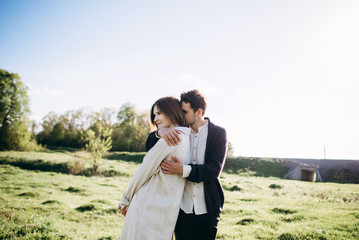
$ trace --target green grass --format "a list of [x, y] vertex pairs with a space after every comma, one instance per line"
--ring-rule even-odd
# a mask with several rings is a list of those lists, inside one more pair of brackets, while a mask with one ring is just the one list
[[244, 175], [248, 176], [271, 177], [282, 177], [288, 170], [288, 168], [282, 164], [279, 160], [266, 158], [253, 158], [235, 157], [237, 158], [232, 157], [228, 157], [225, 164], [224, 171], [228, 173], [232, 173]]
[[[131, 160], [131, 154], [119, 153], [110, 157], [106, 164], [102, 166], [103, 171], [113, 170], [124, 174], [110, 177], [89, 177], [41, 169], [30, 170], [19, 168], [15, 163], [19, 160], [37, 163], [40, 159], [45, 165], [68, 164], [72, 161], [88, 158], [84, 152], [53, 151], [45, 153], [25, 152], [0, 152], [1, 163], [0, 168], [0, 239], [119, 239], [123, 218], [117, 211], [117, 206], [122, 194], [127, 187], [130, 179], [137, 167], [141, 154], [134, 154]], [[266, 170], [251, 168], [251, 174], [231, 168], [231, 161], [222, 174], [221, 181], [225, 190], [226, 201], [219, 225], [218, 239], [279, 239], [283, 240], [296, 239], [359, 239], [359, 184], [318, 183], [304, 182], [290, 180], [285, 180], [275, 177]], [[274, 164], [266, 161], [265, 166]], [[262, 174], [269, 177], [257, 176]]]

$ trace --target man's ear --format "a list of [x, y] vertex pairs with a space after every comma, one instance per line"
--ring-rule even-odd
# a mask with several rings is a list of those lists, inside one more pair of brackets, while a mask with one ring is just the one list
[[203, 109], [199, 108], [196, 112], [197, 115], [201, 117], [203, 116]]

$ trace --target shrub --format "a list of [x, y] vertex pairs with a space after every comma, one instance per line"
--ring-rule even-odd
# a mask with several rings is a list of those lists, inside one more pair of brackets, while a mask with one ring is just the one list
[[240, 187], [236, 185], [229, 187], [225, 185], [222, 187], [226, 190], [234, 192], [232, 191], [240, 191], [243, 189], [241, 188]]
[[84, 171], [85, 163], [85, 161], [84, 160], [80, 158], [75, 158], [77, 159], [73, 160], [72, 161], [70, 164], [70, 173], [74, 175], [82, 175]]
[[77, 193], [84, 192], [84, 190], [79, 188], [71, 187], [68, 188], [63, 191], [73, 192], [71, 193]]
[[31, 198], [36, 197], [38, 194], [31, 192], [25, 192], [18, 195], [18, 196], [22, 197]]
[[271, 212], [282, 214], [293, 214], [297, 212], [296, 210], [285, 209], [279, 208], [275, 208], [271, 210], [273, 211]]
[[96, 210], [96, 209], [95, 205], [91, 204], [85, 204], [87, 205], [83, 205], [81, 206], [76, 208], [76, 210], [81, 212], [90, 211]]
[[256, 221], [255, 220], [250, 218], [246, 218], [244, 219], [243, 219], [236, 223], [238, 225], [247, 225], [252, 223]]
[[60, 204], [62, 203], [56, 200], [49, 200], [47, 201], [46, 201], [40, 204], [43, 204], [41, 205], [54, 204]]
[[269, 188], [274, 189], [281, 189], [282, 187], [282, 186], [275, 184], [271, 184], [269, 187]]
[[280, 219], [281, 221], [290, 223], [291, 222], [300, 221], [304, 219], [306, 219], [302, 216], [295, 216], [292, 218], [282, 218]]

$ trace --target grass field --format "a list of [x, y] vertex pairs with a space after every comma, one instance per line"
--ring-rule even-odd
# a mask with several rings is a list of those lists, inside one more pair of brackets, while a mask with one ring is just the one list
[[[117, 205], [143, 155], [139, 154], [112, 154], [103, 168], [103, 176], [89, 177], [82, 175], [70, 175], [68, 166], [77, 161], [87, 161], [88, 156], [83, 152], [52, 151], [39, 153], [33, 152], [0, 152], [0, 239], [119, 239], [124, 218], [117, 212]], [[264, 172], [247, 172], [242, 169], [237, 169], [242, 163], [236, 163], [232, 160], [222, 174], [221, 181], [225, 190], [226, 201], [219, 226], [218, 239], [349, 239], [359, 239], [359, 185], [353, 184], [321, 183], [302, 182], [271, 177], [268, 163], [260, 165]]]

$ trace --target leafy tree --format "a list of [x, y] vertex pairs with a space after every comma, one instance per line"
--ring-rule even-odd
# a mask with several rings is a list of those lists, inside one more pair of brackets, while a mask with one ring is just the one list
[[0, 143], [0, 150], [30, 150], [38, 147], [32, 136], [31, 132], [28, 130], [30, 123], [27, 116], [30, 112], [29, 105], [29, 99], [27, 93], [27, 87], [22, 83], [18, 74], [9, 72], [0, 68]]
[[229, 157], [233, 157], [234, 151], [233, 146], [231, 142], [228, 142], [228, 147], [227, 156]]
[[81, 135], [81, 131], [84, 131], [85, 126], [90, 125], [87, 123], [88, 117], [83, 113], [83, 109], [75, 111], [68, 111], [61, 115], [51, 112], [43, 118], [42, 126], [43, 130], [39, 133], [36, 136], [37, 141], [42, 144], [58, 146], [67, 147], [75, 147], [77, 148], [84, 147], [84, 143]]
[[126, 103], [121, 106], [120, 110], [117, 115], [118, 123], [114, 126], [113, 137], [114, 144], [112, 150], [123, 151], [134, 151], [138, 152], [141, 151], [145, 151], [145, 142], [149, 133], [150, 133], [150, 129], [148, 121], [148, 117], [146, 113], [139, 114], [138, 115], [134, 105], [130, 103]]
[[135, 105], [132, 104], [128, 102], [122, 105], [119, 112], [118, 111], [117, 118], [118, 120], [120, 125], [133, 125], [134, 122], [136, 117], [137, 111], [136, 113]]
[[94, 112], [93, 116], [95, 117], [95, 122], [106, 128], [112, 128], [114, 125], [113, 121], [115, 120], [115, 109], [111, 108], [103, 108], [99, 111], [101, 112]]
[[105, 163], [105, 160], [101, 158], [107, 151], [111, 149], [112, 140], [111, 138], [112, 130], [108, 128], [103, 128], [100, 126], [98, 130], [98, 134], [94, 133], [96, 132], [91, 129], [88, 129], [85, 133], [85, 138], [88, 142], [86, 145], [86, 149], [91, 155], [92, 159], [93, 171], [93, 175], [96, 176], [99, 168], [101, 165]]
[[86, 145], [81, 133], [89, 129], [95, 132], [98, 136], [100, 128], [112, 130], [112, 151], [145, 151], [144, 145], [150, 130], [147, 113], [137, 113], [134, 105], [130, 103], [124, 103], [117, 113], [114, 108], [104, 108], [99, 111], [91, 112], [82, 109], [75, 111], [68, 111], [63, 114], [58, 114], [51, 112], [44, 117], [42, 123], [42, 131], [35, 136], [38, 142], [44, 145], [51, 145], [55, 146], [80, 148]]

